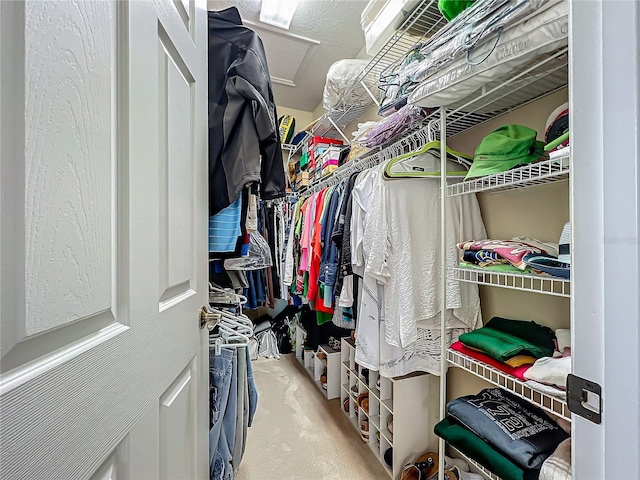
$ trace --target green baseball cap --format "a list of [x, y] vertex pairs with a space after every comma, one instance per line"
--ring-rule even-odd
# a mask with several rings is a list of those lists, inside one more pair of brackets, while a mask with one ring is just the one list
[[446, 19], [448, 21], [452, 20], [463, 11], [474, 3], [475, 0], [438, 0], [438, 7], [441, 13]]
[[505, 125], [495, 130], [485, 137], [476, 149], [473, 163], [464, 180], [506, 171], [518, 165], [530, 163], [544, 155], [544, 142], [536, 140], [537, 132], [530, 128], [520, 125]]

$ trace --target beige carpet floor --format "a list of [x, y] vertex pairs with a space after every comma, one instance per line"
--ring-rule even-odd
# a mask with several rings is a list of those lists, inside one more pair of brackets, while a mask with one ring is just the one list
[[341, 411], [340, 400], [327, 401], [320, 392], [293, 355], [284, 355], [280, 360], [262, 359], [253, 363], [254, 376], [259, 393], [258, 408], [252, 425], [248, 430], [247, 447], [236, 480], [383, 480], [389, 478], [385, 471], [367, 445], [362, 442], [358, 433]]

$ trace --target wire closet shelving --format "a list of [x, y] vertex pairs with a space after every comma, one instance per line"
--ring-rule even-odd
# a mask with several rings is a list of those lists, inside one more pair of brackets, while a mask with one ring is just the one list
[[[332, 174], [299, 191], [297, 195], [308, 195], [342, 182], [352, 174], [375, 166], [400, 155], [414, 151], [435, 140], [442, 140], [442, 157], [448, 139], [495, 118], [567, 87], [569, 82], [568, 48], [564, 47], [536, 58], [506, 76], [495, 79], [461, 101], [435, 109], [425, 118], [407, 128], [404, 132], [341, 166]], [[340, 129], [354, 122], [376, 102], [366, 85], [377, 80], [381, 72], [399, 60], [420, 40], [434, 35], [443, 24], [435, 1], [423, 0], [407, 19], [398, 32], [363, 71], [354, 87], [342, 97], [342, 108], [323, 116], [313, 128], [312, 134], [344, 139], [344, 134]], [[482, 192], [495, 193], [507, 190], [515, 190], [568, 180], [570, 176], [570, 155], [564, 155], [504, 172], [464, 182], [448, 183], [446, 177], [441, 177], [441, 215], [444, 219], [445, 205], [449, 197]], [[459, 368], [491, 384], [507, 390], [537, 406], [554, 416], [570, 420], [571, 414], [564, 399], [533, 389], [524, 382], [489, 365], [449, 348], [443, 340], [441, 353], [443, 359], [440, 388], [440, 418], [446, 415], [447, 370], [449, 366]], [[571, 283], [568, 279], [539, 275], [493, 272], [442, 263], [440, 300], [446, 305], [446, 284], [448, 279], [488, 286], [567, 298], [571, 297]], [[489, 480], [501, 480], [498, 476], [441, 439], [440, 444], [441, 458], [446, 448], [453, 455], [467, 460], [473, 470]], [[446, 225], [441, 221], [441, 258], [446, 258]], [[423, 37], [412, 35], [418, 28]], [[441, 321], [442, 328], [447, 329], [444, 316]], [[446, 169], [446, 160], [442, 158], [442, 169]], [[441, 331], [441, 338], [446, 338], [446, 332]], [[295, 153], [300, 146], [290, 149]]]

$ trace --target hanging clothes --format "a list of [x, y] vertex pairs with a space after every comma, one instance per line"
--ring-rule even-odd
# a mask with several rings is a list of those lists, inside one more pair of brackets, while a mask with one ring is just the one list
[[218, 12], [208, 11], [209, 69], [208, 73], [209, 105], [209, 215], [214, 215], [234, 202], [246, 184], [259, 183], [261, 198], [265, 200], [283, 196], [285, 189], [285, 178], [274, 97], [265, 53], [262, 42], [257, 34], [243, 25], [238, 11], [235, 6]]
[[[481, 320], [479, 295], [477, 285], [448, 279], [446, 306], [441, 304], [440, 287], [440, 195], [439, 182], [431, 179], [403, 178], [378, 182], [371, 206], [366, 237], [369, 241], [366, 273], [384, 285], [385, 312], [388, 320], [385, 325], [385, 341], [395, 347], [406, 347], [417, 340], [417, 328], [439, 328], [441, 309], [447, 308], [447, 328], [475, 328]], [[446, 204], [447, 224], [447, 262], [454, 266], [457, 262], [456, 238], [471, 238], [485, 231], [476, 197], [472, 195], [452, 197]]]
[[258, 394], [253, 378], [252, 366], [248, 348], [244, 347], [236, 348], [222, 348], [219, 355], [215, 354], [214, 350], [210, 350], [209, 365], [209, 376], [210, 390], [209, 394], [210, 408], [209, 455], [210, 463], [210, 480], [229, 480], [234, 478], [238, 470], [244, 451], [247, 433], [247, 428], [251, 426], [254, 415], [257, 408]]
[[358, 320], [356, 324], [356, 354], [355, 359], [357, 363], [371, 370], [378, 371], [380, 366], [380, 324], [384, 319], [383, 294], [382, 287], [375, 278], [366, 272], [367, 252], [365, 245], [367, 237], [372, 232], [367, 232], [367, 217], [373, 198], [374, 191], [379, 188], [378, 184], [381, 180], [381, 165], [363, 172], [356, 179], [353, 190], [352, 207], [351, 240], [351, 256], [353, 273], [363, 278], [358, 294], [359, 301]]
[[[440, 304], [439, 279], [441, 267], [439, 263], [440, 240], [439, 199], [439, 182], [428, 179], [383, 179], [384, 164], [359, 175], [353, 190], [351, 245], [353, 272], [362, 277], [356, 332], [356, 362], [385, 376], [399, 376], [418, 371], [440, 374], [440, 312], [443, 307], [447, 309], [447, 342], [451, 343], [467, 330], [476, 326], [481, 319], [477, 285], [449, 281], [446, 307]], [[485, 232], [475, 196], [453, 198], [447, 209], [449, 244], [455, 246], [457, 238], [466, 238], [473, 232]], [[455, 248], [448, 248], [448, 261], [453, 264], [457, 261]]]

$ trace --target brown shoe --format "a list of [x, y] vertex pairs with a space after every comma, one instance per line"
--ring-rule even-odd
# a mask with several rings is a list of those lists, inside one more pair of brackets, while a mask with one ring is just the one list
[[404, 468], [402, 473], [401, 480], [428, 480], [437, 475], [438, 469], [438, 453], [429, 452], [424, 454], [418, 458], [416, 462], [412, 464], [407, 464]]

